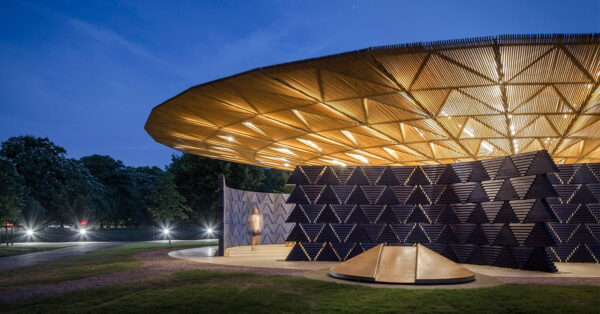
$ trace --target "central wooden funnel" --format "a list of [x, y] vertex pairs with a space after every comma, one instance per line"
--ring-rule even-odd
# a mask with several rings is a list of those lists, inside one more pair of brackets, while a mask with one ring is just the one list
[[419, 244], [415, 246], [387, 246], [380, 244], [330, 269], [330, 275], [334, 277], [351, 280], [387, 283], [410, 284], [440, 284], [461, 283], [474, 280], [474, 273], [460, 265]]

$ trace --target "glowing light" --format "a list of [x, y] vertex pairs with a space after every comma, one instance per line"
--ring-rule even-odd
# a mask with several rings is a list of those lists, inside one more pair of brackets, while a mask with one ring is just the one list
[[385, 151], [394, 158], [397, 159], [398, 157], [396, 151], [387, 147], [384, 147], [383, 150]]
[[482, 141], [481, 145], [489, 151], [491, 152], [493, 150], [493, 146], [487, 142], [486, 141]]
[[234, 139], [232, 136], [226, 136], [225, 138], [226, 140], [231, 142], [235, 140]]
[[322, 148], [321, 148], [313, 142], [309, 140], [301, 139], [296, 139], [299, 141], [304, 144], [313, 148], [319, 151], [322, 151]]
[[340, 131], [350, 140], [356, 145], [358, 145], [356, 140], [350, 132], [345, 130]]
[[86, 229], [81, 228], [82, 229], [79, 229], [80, 236], [81, 235], [86, 235], [87, 232]]
[[464, 129], [465, 133], [467, 133], [470, 137], [474, 137], [474, 134], [470, 129], [466, 128]]
[[166, 235], [169, 235], [170, 234], [170, 230], [167, 228], [166, 228], [162, 230], [162, 233]]
[[27, 229], [26, 232], [27, 235], [30, 236], [34, 235], [34, 231], [30, 229]]
[[232, 149], [224, 147], [220, 147], [217, 146], [213, 148], [216, 149], [224, 151], [227, 151], [236, 152]]
[[361, 155], [357, 154], [350, 153], [346, 153], [347, 155], [360, 161], [366, 164], [370, 163], [369, 162], [367, 158]]
[[206, 232], [209, 234], [213, 234], [214, 232], [214, 230], [213, 229], [209, 227], [209, 228], [206, 229]]
[[273, 148], [274, 150], [287, 154], [292, 155], [296, 155], [295, 153], [290, 150], [286, 148]]
[[247, 127], [255, 131], [264, 135], [266, 134], [252, 123], [248, 121], [241, 123], [243, 124]]
[[288, 163], [284, 163], [285, 168], [286, 167], [290, 167], [290, 164]]

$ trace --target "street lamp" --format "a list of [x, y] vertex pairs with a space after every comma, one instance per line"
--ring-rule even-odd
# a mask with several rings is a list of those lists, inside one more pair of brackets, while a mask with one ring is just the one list
[[26, 231], [26, 235], [28, 236], [32, 236], [34, 235], [34, 231], [30, 229], [27, 229]]
[[170, 230], [168, 228], [164, 228], [162, 232], [163, 232], [164, 235], [166, 235], [168, 240], [169, 244], [171, 244], [170, 234]]

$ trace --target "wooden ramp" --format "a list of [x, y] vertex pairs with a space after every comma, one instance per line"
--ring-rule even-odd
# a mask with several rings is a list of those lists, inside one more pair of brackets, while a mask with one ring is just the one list
[[440, 284], [461, 283], [474, 280], [474, 273], [460, 265], [419, 244], [415, 246], [387, 246], [380, 244], [349, 260], [330, 268], [330, 275], [334, 277], [351, 280], [387, 283], [410, 284]]

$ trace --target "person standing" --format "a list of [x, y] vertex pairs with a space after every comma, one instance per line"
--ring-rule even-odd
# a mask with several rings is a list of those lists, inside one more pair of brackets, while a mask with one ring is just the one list
[[252, 245], [252, 251], [255, 251], [255, 247], [260, 241], [260, 235], [262, 234], [263, 224], [263, 220], [262, 216], [259, 211], [258, 208], [254, 207], [253, 210], [252, 215], [251, 215], [249, 220], [251, 233], [252, 233], [251, 245]]

